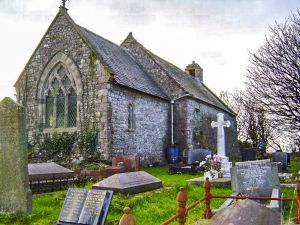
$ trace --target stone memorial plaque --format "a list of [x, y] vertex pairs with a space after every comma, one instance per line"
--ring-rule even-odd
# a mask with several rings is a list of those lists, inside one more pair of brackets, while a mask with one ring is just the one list
[[76, 224], [85, 225], [103, 225], [105, 221], [107, 213], [111, 200], [113, 192], [112, 191], [90, 190], [74, 188], [70, 188], [65, 199], [57, 224], [58, 225]]
[[270, 196], [273, 188], [279, 184], [278, 174], [276, 165], [271, 164], [270, 160], [259, 160], [255, 161], [241, 162], [236, 163], [236, 166], [231, 169], [232, 187], [234, 191], [246, 194], [249, 193], [249, 190], [256, 191], [255, 195], [262, 196]]
[[188, 153], [188, 159], [187, 163], [189, 164], [193, 164], [196, 161], [200, 161], [198, 162], [204, 161], [206, 156], [209, 155], [211, 155], [211, 151], [206, 149], [192, 149], [194, 150], [189, 150]]
[[162, 182], [158, 179], [147, 173], [143, 171], [139, 171], [137, 172], [133, 172], [116, 174], [101, 181], [93, 185], [93, 189], [107, 190], [111, 190], [125, 194], [133, 194], [147, 191], [157, 189], [162, 187]]

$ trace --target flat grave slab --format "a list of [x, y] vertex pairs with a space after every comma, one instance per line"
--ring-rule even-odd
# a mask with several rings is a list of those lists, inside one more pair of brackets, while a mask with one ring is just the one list
[[90, 190], [75, 188], [70, 188], [67, 193], [63, 206], [56, 225], [104, 225], [106, 217], [113, 193], [112, 191], [94, 190]]
[[[221, 178], [220, 178], [212, 180], [209, 182], [211, 183], [213, 187], [230, 187], [231, 185], [231, 178], [225, 177]], [[190, 185], [196, 185], [203, 186], [204, 182], [204, 177], [197, 177], [199, 178], [195, 178], [188, 180], [187, 179], [187, 183]]]
[[251, 200], [247, 199], [245, 200], [241, 200], [234, 204], [216, 213], [212, 218], [206, 225], [227, 225], [231, 224], [238, 225], [281, 225], [281, 216], [279, 212], [275, 210], [270, 209], [265, 206]]
[[57, 179], [64, 178], [70, 178], [74, 177], [74, 172], [53, 162], [49, 163], [36, 163], [28, 164], [29, 181], [32, 181], [46, 179], [52, 179], [53, 177]]
[[125, 194], [134, 194], [138, 193], [152, 190], [157, 189], [162, 187], [162, 181], [157, 178], [143, 171], [139, 171], [137, 172], [133, 172], [116, 174], [101, 181], [92, 186], [93, 189], [107, 190], [111, 190]]

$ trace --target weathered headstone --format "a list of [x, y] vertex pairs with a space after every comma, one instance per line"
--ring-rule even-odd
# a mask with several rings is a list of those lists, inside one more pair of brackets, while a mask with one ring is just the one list
[[188, 158], [187, 162], [188, 164], [192, 164], [196, 161], [200, 161], [198, 162], [204, 161], [206, 156], [209, 155], [211, 155], [211, 151], [206, 149], [193, 149], [188, 151]]
[[121, 156], [116, 156], [112, 157], [112, 167], [117, 167], [118, 165], [118, 163], [122, 162], [124, 163], [125, 171], [126, 172], [130, 172], [139, 171], [140, 169], [140, 158], [139, 156], [131, 155], [126, 156], [124, 155], [119, 155]]
[[275, 162], [280, 162], [283, 170], [286, 170], [288, 166], [288, 153], [284, 152], [276, 152], [272, 153], [272, 160]]
[[254, 148], [242, 148], [241, 150], [240, 148], [241, 158], [242, 156], [242, 161], [252, 161], [256, 160], [256, 149]]
[[65, 225], [70, 224], [77, 225], [104, 225], [106, 217], [113, 193], [112, 191], [90, 190], [74, 188], [70, 188], [67, 194], [58, 220], [57, 225]]
[[212, 218], [206, 225], [227, 225], [231, 224], [238, 225], [281, 225], [281, 216], [278, 211], [267, 208], [267, 207], [256, 202], [248, 199], [244, 200], [238, 202], [238, 203], [230, 206], [216, 213]]
[[4, 98], [0, 103], [0, 211], [19, 212], [31, 212], [31, 192], [29, 187], [27, 162], [27, 146], [25, 128], [24, 111], [23, 107], [9, 98]]
[[107, 190], [111, 190], [125, 194], [134, 194], [151, 190], [157, 189], [162, 187], [162, 182], [158, 179], [151, 175], [143, 171], [139, 171], [137, 172], [133, 172], [116, 174], [101, 181], [92, 186], [93, 189]]
[[271, 196], [273, 188], [279, 186], [279, 181], [277, 167], [276, 165], [270, 162], [270, 160], [256, 160], [258, 161], [237, 162], [235, 167], [231, 168], [231, 172], [232, 186], [233, 191], [247, 195], [264, 196]]

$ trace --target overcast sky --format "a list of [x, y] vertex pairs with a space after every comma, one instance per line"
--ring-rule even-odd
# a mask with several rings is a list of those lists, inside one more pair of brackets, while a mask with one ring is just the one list
[[[264, 41], [264, 37], [268, 32], [269, 28], [275, 21], [282, 22], [293, 12], [300, 8], [300, 0], [69, 0], [67, 4], [68, 12], [76, 23], [118, 44], [122, 42], [131, 30], [134, 37], [148, 49], [159, 56], [183, 69], [194, 60], [204, 69], [204, 83], [217, 94], [222, 90], [232, 90], [236, 88], [242, 89], [249, 56], [249, 51], [254, 52]], [[62, 2], [58, 0], [0, 0], [0, 25], [1, 29], [0, 42], [0, 99], [6, 96], [14, 97], [14, 90], [13, 85], [45, 32], [58, 11], [58, 7]]]

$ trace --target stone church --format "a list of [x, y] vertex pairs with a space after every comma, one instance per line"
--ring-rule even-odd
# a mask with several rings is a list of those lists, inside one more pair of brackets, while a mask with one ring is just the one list
[[58, 13], [40, 41], [15, 84], [18, 102], [25, 106], [29, 141], [35, 134], [42, 133], [67, 132], [79, 132], [84, 116], [92, 118], [98, 129], [97, 149], [101, 154], [102, 158], [108, 160], [114, 155], [122, 154], [127, 155], [135, 154], [141, 157], [142, 162], [159, 162], [164, 161], [166, 148], [172, 144], [176, 144], [182, 153], [186, 150], [191, 150], [199, 148], [208, 148], [216, 151], [217, 145], [217, 130], [210, 127], [211, 121], [217, 121], [216, 113], [224, 113], [224, 119], [231, 121], [231, 126], [225, 129], [226, 141], [226, 154], [232, 157], [238, 156], [235, 113], [229, 108], [212, 92], [203, 84], [203, 72], [201, 67], [195, 62], [187, 66], [184, 71], [156, 55], [147, 49], [133, 37], [131, 32], [119, 46], [75, 23], [69, 15], [66, 8], [61, 6]]

